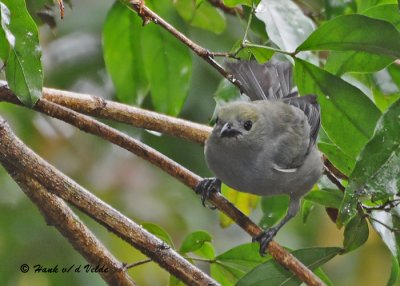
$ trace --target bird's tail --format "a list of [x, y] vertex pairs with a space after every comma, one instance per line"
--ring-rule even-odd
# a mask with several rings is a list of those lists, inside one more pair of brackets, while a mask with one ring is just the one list
[[255, 61], [238, 61], [236, 62], [227, 62], [226, 66], [229, 72], [233, 75], [235, 79], [239, 80], [244, 90], [243, 91], [252, 101], [257, 100], [272, 100], [270, 101], [282, 100], [287, 97], [296, 96], [296, 94], [291, 94], [292, 85], [291, 81], [292, 77], [292, 68], [289, 62], [270, 61], [264, 64], [260, 64]]

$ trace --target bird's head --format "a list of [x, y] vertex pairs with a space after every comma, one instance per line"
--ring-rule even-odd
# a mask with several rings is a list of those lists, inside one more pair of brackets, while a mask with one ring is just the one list
[[252, 134], [255, 134], [260, 127], [259, 120], [260, 119], [259, 108], [252, 103], [246, 102], [232, 102], [234, 103], [229, 103], [221, 107], [217, 114], [216, 123], [213, 130], [214, 136], [218, 137], [222, 140], [227, 140], [232, 139], [241, 140], [252, 136]]

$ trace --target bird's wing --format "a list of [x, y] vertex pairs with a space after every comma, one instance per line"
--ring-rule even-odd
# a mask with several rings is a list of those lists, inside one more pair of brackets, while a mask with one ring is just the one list
[[273, 101], [280, 100], [290, 95], [290, 93], [292, 86], [291, 84], [292, 70], [290, 63], [286, 62], [270, 61], [264, 64], [259, 64], [255, 61], [240, 61], [236, 62], [227, 62], [226, 66], [229, 72], [233, 75], [235, 79], [239, 80], [244, 89], [243, 91], [252, 101], [257, 100], [265, 100], [265, 99]]
[[308, 122], [310, 126], [310, 146], [315, 144], [320, 126], [320, 107], [318, 103], [315, 95], [307, 95], [298, 97], [296, 91], [296, 95], [291, 97], [286, 97], [283, 101], [288, 104], [292, 106], [296, 107], [303, 111], [308, 119]]

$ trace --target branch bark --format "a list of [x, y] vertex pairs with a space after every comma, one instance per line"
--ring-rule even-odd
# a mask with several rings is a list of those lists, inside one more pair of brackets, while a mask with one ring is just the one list
[[23, 173], [7, 162], [3, 162], [3, 165], [10, 175], [23, 191], [38, 208], [44, 217], [48, 225], [54, 226], [70, 243], [91, 265], [100, 267], [105, 270], [98, 273], [108, 285], [112, 285], [131, 286], [136, 285], [132, 279], [126, 272], [124, 265], [115, 258], [86, 226], [81, 221], [62, 199], [51, 193], [35, 180]]
[[[164, 155], [140, 142], [104, 124], [64, 107], [50, 102], [45, 99], [40, 99], [35, 107], [36, 110], [69, 123], [79, 128], [84, 131], [97, 135], [139, 156], [160, 168], [179, 180], [194, 190], [202, 178], [186, 169]], [[298, 277], [309, 285], [323, 285], [323, 282], [309, 269], [274, 241], [268, 245], [268, 251], [275, 259], [280, 264], [291, 271]], [[254, 237], [260, 234], [263, 230], [256, 224], [252, 221], [219, 193], [213, 193], [210, 197], [209, 201], [234, 221], [249, 234]], [[0, 90], [0, 98], [3, 98], [2, 94], [6, 93], [4, 88]], [[10, 96], [9, 89], [6, 98]]]
[[[203, 145], [212, 129], [211, 127], [186, 120], [146, 110], [132, 106], [112, 101], [106, 100], [97, 96], [60, 90], [49, 88], [43, 88], [43, 99], [66, 107], [81, 113], [93, 116], [127, 124], [136, 127], [155, 131], [181, 138]], [[7, 87], [7, 82], [0, 80], [0, 101], [5, 101], [16, 104], [22, 105], [16, 96]]]
[[[97, 96], [49, 88], [44, 88], [42, 98], [81, 113], [130, 125], [138, 128], [142, 128], [159, 132], [187, 140], [199, 144], [203, 146], [213, 128], [209, 126], [143, 109], [128, 105], [104, 99]], [[342, 190], [345, 188], [336, 178], [345, 179], [349, 179], [342, 173], [324, 156], [323, 156], [327, 177], [335, 184], [339, 183], [338, 188]], [[7, 87], [7, 82], [0, 80], [0, 101], [5, 101], [16, 104], [21, 105], [21, 103]]]
[[152, 259], [169, 272], [186, 283], [192, 285], [218, 285], [216, 282], [181, 256], [162, 241], [148, 232], [113, 208], [102, 201], [68, 177], [52, 166], [21, 142], [12, 132], [10, 128], [4, 119], [0, 117], [0, 162], [5, 166], [12, 166], [19, 171], [35, 179], [48, 190], [59, 197], [75, 206], [114, 233]]

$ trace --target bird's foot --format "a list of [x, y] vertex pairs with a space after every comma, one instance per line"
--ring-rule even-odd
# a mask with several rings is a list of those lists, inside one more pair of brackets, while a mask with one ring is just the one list
[[278, 232], [278, 228], [275, 228], [273, 227], [266, 230], [265, 230], [255, 237], [254, 237], [252, 241], [254, 242], [258, 241], [260, 245], [260, 249], [259, 252], [261, 256], [264, 256], [266, 252], [266, 248], [267, 248], [269, 243], [270, 243], [277, 233]]
[[221, 182], [219, 179], [215, 178], [205, 178], [197, 185], [195, 190], [199, 195], [200, 193], [202, 205], [205, 207], [209, 207], [211, 209], [216, 209], [216, 207], [214, 206], [207, 206], [205, 202], [210, 196], [212, 192], [220, 192], [221, 190]]

